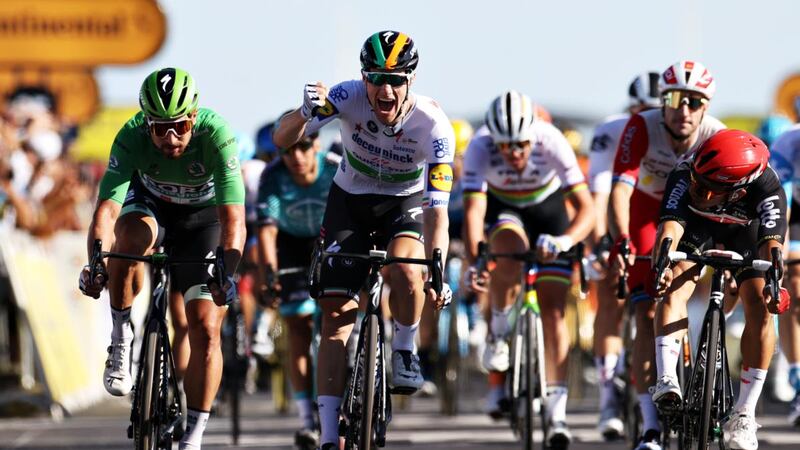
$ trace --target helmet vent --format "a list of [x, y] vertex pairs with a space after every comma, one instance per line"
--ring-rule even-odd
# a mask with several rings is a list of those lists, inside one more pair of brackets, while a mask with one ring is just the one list
[[719, 150], [712, 150], [702, 155], [696, 165], [697, 165], [698, 169], [706, 164], [719, 154]]
[[511, 134], [512, 133], [513, 133], [514, 128], [513, 127], [512, 119], [511, 114], [510, 114], [512, 110], [511, 107], [512, 100], [512, 96], [510, 94], [506, 96], [506, 114], [507, 128]]
[[183, 105], [184, 103], [185, 98], [188, 92], [188, 88], [185, 84], [186, 84], [184, 80], [184, 86], [181, 90], [181, 93], [179, 98], [177, 102], [177, 105]]

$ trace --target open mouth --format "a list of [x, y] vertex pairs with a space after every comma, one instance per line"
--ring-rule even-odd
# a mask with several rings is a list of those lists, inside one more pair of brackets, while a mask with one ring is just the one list
[[380, 98], [376, 98], [376, 105], [379, 112], [384, 113], [388, 113], [392, 112], [395, 106], [395, 99], [385, 99], [378, 97]]

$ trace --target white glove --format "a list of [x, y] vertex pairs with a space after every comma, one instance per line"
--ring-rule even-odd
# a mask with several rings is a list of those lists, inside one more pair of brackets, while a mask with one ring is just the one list
[[446, 283], [444, 283], [442, 287], [441, 296], [443, 300], [443, 308], [448, 306], [451, 303], [453, 294], [450, 285]]
[[303, 97], [303, 103], [300, 111], [303, 118], [307, 120], [311, 119], [315, 114], [317, 109], [325, 106], [325, 96], [321, 91], [321, 87], [316, 84], [307, 84], [304, 86]]
[[560, 253], [569, 250], [573, 245], [573, 241], [571, 237], [567, 235], [555, 236], [547, 234], [540, 234], [537, 240], [537, 248], [544, 253], [553, 255], [553, 257], [557, 256]]

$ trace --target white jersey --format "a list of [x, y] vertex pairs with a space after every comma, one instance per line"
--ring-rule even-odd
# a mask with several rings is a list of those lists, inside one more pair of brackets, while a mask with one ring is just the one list
[[259, 159], [253, 159], [241, 162], [242, 178], [244, 183], [245, 189], [246, 221], [253, 224], [257, 219], [255, 206], [257, 201], [259, 182], [262, 173], [266, 167], [267, 163]]
[[408, 196], [424, 190], [423, 207], [447, 207], [453, 180], [452, 164], [455, 147], [454, 131], [448, 119], [438, 104], [428, 97], [417, 95], [413, 97], [413, 105], [401, 122], [398, 130], [385, 126], [378, 121], [368, 101], [364, 82], [360, 80], [344, 81], [330, 89], [324, 107], [319, 109], [306, 128], [306, 133], [310, 134], [336, 118], [340, 119], [340, 128], [344, 153], [334, 180], [339, 187], [351, 194], [378, 194], [392, 196]]
[[634, 186], [636, 190], [658, 200], [662, 198], [669, 173], [682, 161], [687, 158], [711, 136], [725, 127], [724, 123], [706, 113], [698, 128], [698, 137], [694, 145], [681, 155], [677, 155], [672, 147], [669, 135], [665, 127], [661, 109], [652, 109], [631, 116], [622, 134], [615, 157], [613, 178], [615, 182], [621, 182]]
[[589, 188], [592, 193], [598, 193], [609, 194], [611, 191], [613, 163], [620, 137], [630, 117], [630, 114], [615, 114], [604, 119], [604, 121], [595, 128], [593, 138], [590, 147], [588, 176]]
[[770, 164], [778, 175], [781, 183], [786, 191], [787, 197], [787, 202], [790, 206], [792, 202], [800, 202], [800, 124], [797, 124], [784, 133], [773, 143], [770, 154]]
[[518, 172], [507, 163], [496, 147], [487, 127], [483, 126], [476, 132], [465, 153], [463, 186], [465, 194], [478, 192], [483, 193], [488, 192], [503, 203], [519, 208], [523, 208], [540, 203], [552, 194], [562, 188], [570, 189], [580, 186], [585, 186], [585, 178], [578, 165], [574, 151], [561, 132], [551, 124], [541, 121], [534, 121], [531, 142], [532, 149], [526, 165], [522, 172]]

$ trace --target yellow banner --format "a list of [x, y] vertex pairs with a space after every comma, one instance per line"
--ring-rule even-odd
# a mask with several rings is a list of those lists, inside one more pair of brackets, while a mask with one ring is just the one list
[[152, 56], [162, 46], [166, 31], [166, 18], [154, 0], [3, 0], [0, 4], [0, 63], [20, 64], [77, 65], [91, 66], [105, 64], [129, 64], [141, 62]]
[[66, 121], [74, 123], [82, 123], [93, 116], [99, 105], [99, 90], [91, 68], [71, 68], [35, 67], [0, 67], [0, 96], [6, 97], [16, 89], [22, 87], [39, 87], [44, 88], [52, 94], [56, 101], [56, 113]]

